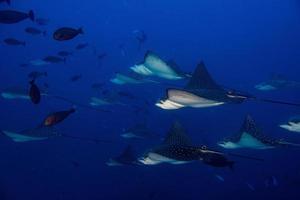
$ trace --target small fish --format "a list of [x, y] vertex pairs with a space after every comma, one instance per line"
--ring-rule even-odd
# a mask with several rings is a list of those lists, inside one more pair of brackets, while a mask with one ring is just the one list
[[98, 59], [101, 60], [106, 57], [107, 57], [107, 54], [105, 53], [100, 54], [98, 55]]
[[59, 57], [55, 56], [48, 56], [44, 58], [43, 61], [50, 63], [63, 63], [61, 62], [65, 63], [66, 61], [66, 60], [64, 57], [63, 59]]
[[76, 47], [77, 50], [80, 50], [86, 48], [88, 45], [88, 43], [80, 43], [82, 44], [78, 44]]
[[46, 78], [48, 74], [47, 73], [47, 72], [33, 71], [28, 74], [28, 78], [35, 80], [40, 77], [45, 76]]
[[265, 187], [268, 187], [266, 188], [271, 187], [277, 187], [278, 186], [278, 182], [276, 178], [273, 176], [269, 176], [268, 178], [267, 176], [264, 182]]
[[42, 66], [50, 64], [50, 62], [47, 62], [41, 59], [37, 59], [35, 60], [31, 60], [30, 63], [31, 65], [36, 66]]
[[18, 66], [23, 67], [28, 67], [30, 65], [26, 63], [23, 63]]
[[13, 38], [8, 38], [3, 40], [5, 44], [6, 42], [7, 45], [16, 46], [22, 46], [20, 45], [25, 46], [26, 44], [26, 42], [25, 41], [21, 41]]
[[254, 186], [248, 183], [246, 183], [247, 186], [250, 190], [255, 191], [255, 190]]
[[91, 85], [91, 88], [97, 90], [103, 88], [104, 84], [105, 83], [95, 83]]
[[36, 28], [32, 27], [27, 27], [26, 29], [25, 27], [25, 32], [28, 33], [32, 35], [41, 35], [46, 36], [46, 31], [42, 31]]
[[80, 166], [79, 162], [78, 162], [74, 160], [72, 160], [71, 163], [73, 166], [73, 167], [78, 168]]
[[17, 11], [13, 10], [1, 10], [0, 13], [0, 23], [7, 24], [12, 24], [17, 23], [24, 20], [28, 18], [33, 21], [34, 21], [34, 14], [32, 10], [31, 10], [27, 13]]
[[75, 82], [81, 79], [82, 77], [81, 73], [80, 75], [75, 75], [70, 78], [70, 81]]
[[41, 99], [41, 94], [39, 89], [35, 83], [35, 80], [33, 80], [29, 82], [31, 86], [30, 85], [29, 95], [32, 102], [32, 103], [37, 104], [39, 104]]
[[35, 21], [38, 25], [43, 26], [48, 25], [49, 21], [49, 19], [39, 18], [38, 17]]
[[132, 94], [126, 91], [120, 91], [119, 90], [118, 95], [124, 97], [131, 99], [135, 99], [136, 97]]
[[62, 27], [64, 28], [60, 28], [56, 30], [53, 34], [53, 38], [58, 41], [63, 41], [70, 40], [76, 37], [77, 35], [82, 34], [83, 34], [83, 32], [82, 28], [77, 29], [66, 27]]
[[56, 54], [62, 57], [67, 57], [71, 55], [73, 55], [73, 53], [72, 52], [64, 51], [60, 51]]
[[0, 0], [0, 3], [7, 3], [9, 6], [11, 3], [11, 1], [9, 0]]
[[121, 51], [121, 54], [124, 58], [127, 54], [126, 49], [125, 47], [125, 44], [120, 44], [119, 47]]
[[44, 120], [42, 124], [42, 126], [53, 126], [63, 121], [71, 114], [75, 112], [75, 108], [70, 108], [72, 109], [61, 111], [55, 112], [48, 115]]
[[136, 30], [132, 33], [134, 33], [135, 37], [137, 40], [139, 44], [139, 49], [141, 49], [141, 46], [146, 42], [147, 38], [147, 36], [143, 30]]
[[224, 182], [225, 180], [222, 176], [215, 174], [215, 176], [219, 181]]

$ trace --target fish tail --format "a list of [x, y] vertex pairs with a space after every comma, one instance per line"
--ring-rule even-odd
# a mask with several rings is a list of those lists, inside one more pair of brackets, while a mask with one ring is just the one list
[[80, 34], [84, 34], [83, 29], [81, 26], [78, 30], [79, 35]]
[[30, 10], [28, 14], [28, 15], [30, 19], [30, 20], [34, 21], [35, 19], [34, 13], [33, 10]]

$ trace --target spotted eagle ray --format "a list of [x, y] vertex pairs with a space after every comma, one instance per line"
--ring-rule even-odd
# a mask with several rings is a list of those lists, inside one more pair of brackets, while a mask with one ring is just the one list
[[241, 127], [239, 132], [235, 135], [218, 143], [218, 145], [224, 148], [229, 149], [247, 148], [256, 149], [270, 149], [278, 147], [289, 146], [300, 146], [297, 144], [295, 144], [287, 142], [281, 139], [275, 139], [265, 135], [257, 126], [255, 122], [250, 115], [247, 115]]
[[108, 162], [105, 163], [109, 166], [115, 166], [132, 165], [136, 165], [138, 164], [136, 156], [135, 156], [132, 148], [129, 144], [118, 157], [110, 158]]
[[234, 104], [238, 104], [242, 103], [246, 100], [255, 100], [270, 103], [282, 104], [296, 106], [300, 106], [300, 104], [280, 101], [268, 99], [264, 99], [256, 97], [251, 95], [245, 94], [240, 93], [234, 90], [227, 90], [222, 87], [215, 82], [210, 75], [205, 67], [204, 62], [200, 62], [197, 66], [191, 78], [186, 86], [182, 89], [168, 88], [166, 91], [166, 97], [155, 104], [162, 109], [179, 109], [184, 107], [201, 108], [218, 106], [230, 103]]
[[189, 107], [198, 108], [218, 106], [227, 103], [239, 103], [243, 102], [243, 99], [237, 98], [230, 98], [227, 93], [228, 92], [215, 83], [215, 82], [211, 77], [202, 61], [196, 68], [192, 76], [188, 83], [184, 89], [176, 89], [170, 88], [166, 90], [167, 97], [156, 104], [159, 107], [163, 109], [178, 109], [184, 107]]
[[183, 164], [188, 163], [194, 161], [202, 161], [206, 164], [217, 167], [224, 167], [228, 166], [228, 167], [232, 168], [234, 162], [227, 159], [223, 153], [207, 149], [205, 146], [199, 147], [193, 145], [188, 137], [185, 132], [182, 126], [176, 121], [172, 126], [164, 140], [162, 144], [154, 148], [146, 153], [143, 157], [139, 158], [139, 162], [140, 162], [146, 165], [155, 165], [163, 163], [178, 164]]
[[188, 77], [188, 74], [185, 73], [180, 70], [173, 65], [168, 63], [163, 60], [157, 55], [151, 51], [147, 51], [145, 55], [144, 60], [143, 62], [132, 67], [131, 68], [133, 71], [139, 74], [146, 76], [155, 76], [166, 79], [171, 80], [177, 80], [184, 79]]
[[292, 132], [295, 132], [300, 133], [300, 116], [295, 116], [297, 117], [293, 117], [285, 124], [283, 124], [279, 125], [280, 127]]

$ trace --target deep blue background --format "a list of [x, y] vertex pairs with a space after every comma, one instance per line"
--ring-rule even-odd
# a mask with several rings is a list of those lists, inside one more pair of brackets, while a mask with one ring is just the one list
[[[119, 135], [123, 129], [145, 118], [154, 132], [164, 135], [173, 120], [178, 119], [184, 124], [196, 144], [204, 143], [216, 148], [216, 142], [226, 136], [237, 132], [245, 114], [251, 113], [268, 134], [295, 142], [300, 142], [300, 136], [280, 129], [277, 124], [300, 112], [299, 108], [253, 102], [249, 102], [242, 105], [230, 105], [206, 109], [186, 109], [175, 111], [161, 110], [153, 105], [164, 93], [165, 85], [117, 86], [110, 84], [109, 80], [116, 71], [126, 72], [130, 66], [141, 61], [146, 50], [151, 49], [166, 59], [174, 59], [185, 71], [192, 71], [199, 60], [204, 60], [210, 72], [220, 84], [248, 91], [254, 94], [270, 98], [299, 102], [299, 91], [290, 89], [264, 93], [255, 91], [253, 86], [266, 79], [273, 73], [281, 73], [293, 80], [299, 80], [300, 42], [300, 3], [296, 0], [254, 0], [250, 1], [232, 0], [185, 0], [120, 0], [92, 1], [72, 0], [48, 1], [34, 0], [22, 1], [12, 0], [11, 8], [23, 11], [33, 9], [37, 17], [50, 18], [50, 24], [43, 28], [48, 32], [47, 37], [27, 35], [23, 29], [34, 24], [28, 20], [12, 25], [0, 25], [0, 38], [14, 37], [27, 42], [26, 47], [12, 47], [0, 43], [0, 90], [17, 85], [28, 87], [27, 74], [33, 70], [48, 71], [49, 75], [46, 79], [41, 79], [37, 84], [42, 84], [46, 81], [50, 86], [49, 93], [61, 95], [86, 104], [90, 96], [95, 96], [95, 92], [90, 89], [90, 85], [95, 82], [106, 82], [106, 88], [129, 91], [140, 98], [127, 102], [129, 106], [111, 106], [106, 108], [115, 111], [109, 114], [78, 108], [77, 112], [57, 127], [62, 131], [73, 135], [112, 139], [117, 142], [110, 144], [96, 144], [59, 138], [47, 141], [27, 143], [14, 143], [4, 136], [0, 136], [0, 200], [20, 199], [24, 200], [42, 199], [46, 200], [105, 199], [238, 199], [299, 199], [300, 173], [299, 149], [280, 149], [261, 151], [242, 150], [243, 153], [265, 158], [263, 163], [237, 159], [237, 163], [233, 172], [227, 169], [214, 169], [199, 163], [178, 166], [164, 165], [157, 166], [121, 167], [112, 168], [105, 165], [105, 161], [117, 154], [125, 147], [128, 141], [122, 141]], [[0, 129], [20, 130], [37, 126], [48, 112], [69, 108], [70, 104], [51, 99], [44, 99], [38, 107], [26, 101], [18, 100], [8, 101], [0, 98]], [[65, 64], [20, 68], [19, 64], [50, 55], [56, 54], [59, 50], [71, 50], [75, 53]], [[51, 36], [53, 31], [62, 26], [83, 27], [85, 34], [71, 41], [61, 43], [53, 40]], [[132, 111], [132, 105], [142, 104], [144, 98], [151, 102], [150, 113], [146, 115], [135, 115]], [[132, 32], [137, 29], [144, 30], [148, 36], [148, 40], [140, 52]], [[279, 186], [275, 188], [264, 188], [264, 179], [272, 175], [279, 180]], [[141, 153], [159, 141], [132, 142]], [[108, 57], [103, 60], [100, 67], [93, 52], [92, 46], [97, 48], [98, 53], [107, 52]], [[90, 47], [81, 51], [73, 50], [77, 44], [88, 41]], [[79, 73], [83, 74], [83, 79], [76, 83], [69, 82], [70, 76]], [[127, 55], [123, 57], [119, 48], [120, 43], [125, 45]], [[226, 182], [220, 182], [215, 178], [215, 173], [223, 176]], [[256, 190], [251, 192], [245, 183], [253, 185]], [[77, 161], [81, 165], [76, 168], [70, 162]], [[4, 4], [0, 4], [1, 9], [9, 8]]]

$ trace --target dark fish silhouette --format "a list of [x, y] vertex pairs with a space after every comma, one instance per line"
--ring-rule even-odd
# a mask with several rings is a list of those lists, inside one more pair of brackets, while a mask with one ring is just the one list
[[28, 78], [35, 80], [38, 78], [42, 77], [43, 76], [47, 77], [48, 73], [47, 75], [47, 72], [33, 71], [28, 74]]
[[56, 30], [53, 34], [53, 38], [58, 41], [61, 41], [70, 40], [77, 36], [79, 34], [83, 34], [83, 32], [82, 28], [77, 29], [66, 27], [62, 27], [64, 28], [60, 28]]
[[24, 20], [28, 18], [33, 21], [34, 21], [34, 14], [32, 10], [29, 11], [29, 13], [25, 13], [17, 11], [11, 10], [1, 10], [0, 13], [0, 23], [7, 24], [12, 24], [17, 23]]
[[56, 54], [62, 57], [67, 57], [73, 54], [72, 52], [64, 51], [60, 51]]
[[106, 57], [107, 57], [107, 53], [103, 53], [98, 55], [98, 59], [101, 60]]
[[41, 35], [46, 36], [46, 31], [42, 31], [36, 28], [32, 27], [27, 27], [26, 29], [25, 27], [25, 32], [28, 33], [32, 35]]
[[104, 88], [102, 87], [106, 84], [104, 83], [93, 83], [91, 86], [91, 88], [95, 90], [100, 90], [98, 89]]
[[136, 99], [136, 96], [129, 92], [125, 91], [118, 91], [117, 94], [122, 97], [125, 97], [129, 99]]
[[68, 110], [55, 112], [48, 115], [44, 120], [42, 124], [42, 126], [53, 126], [63, 121], [71, 114], [75, 112], [75, 108], [72, 108]]
[[66, 59], [65, 58], [61, 59], [63, 58], [56, 56], [48, 56], [44, 58], [43, 61], [50, 63], [56, 64], [57, 63], [63, 63], [61, 62], [65, 63], [66, 61]]
[[16, 46], [25, 46], [26, 44], [26, 42], [25, 41], [21, 41], [13, 38], [7, 38], [3, 40], [5, 44], [6, 43], [7, 45]]
[[26, 63], [23, 63], [18, 66], [23, 67], [28, 67], [30, 65]]
[[80, 75], [75, 75], [70, 78], [70, 81], [75, 82], [81, 79], [82, 77], [81, 73]]
[[142, 45], [147, 41], [147, 37], [146, 33], [142, 30], [136, 30], [135, 32], [134, 30], [135, 37], [137, 40], [139, 44], [138, 49], [141, 49]]
[[9, 0], [0, 0], [0, 3], [7, 3], [9, 6], [11, 3], [11, 1]]
[[73, 167], [77, 168], [80, 167], [80, 163], [77, 161], [74, 160], [70, 161], [73, 166]]
[[30, 87], [29, 94], [31, 101], [35, 104], [39, 104], [41, 99], [41, 94], [39, 89], [35, 83], [35, 80], [31, 80], [33, 81], [30, 81]]
[[90, 44], [86, 43], [80, 43], [82, 44], [78, 44], [75, 48], [78, 50], [80, 50], [85, 48]]
[[49, 21], [49, 19], [40, 18], [36, 18], [38, 19], [35, 19], [35, 21], [38, 25], [43, 26], [48, 25]]
[[128, 145], [119, 156], [112, 158], [107, 162], [105, 163], [109, 166], [114, 166], [131, 165], [137, 165], [137, 159], [135, 155], [134, 154], [132, 147], [129, 145]]

